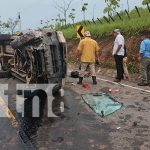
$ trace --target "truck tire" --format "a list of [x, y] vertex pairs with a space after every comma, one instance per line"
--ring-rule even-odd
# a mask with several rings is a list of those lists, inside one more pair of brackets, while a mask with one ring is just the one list
[[10, 78], [11, 76], [11, 75], [10, 71], [5, 71], [1, 70], [0, 73], [0, 78]]
[[57, 84], [59, 85], [55, 85], [55, 86], [52, 90], [53, 97], [57, 98], [58, 97], [63, 97], [64, 95], [64, 91], [61, 86], [62, 85]]

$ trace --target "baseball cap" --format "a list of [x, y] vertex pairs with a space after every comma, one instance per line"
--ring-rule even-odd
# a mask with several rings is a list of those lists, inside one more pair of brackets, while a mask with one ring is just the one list
[[85, 37], [91, 37], [91, 33], [88, 31], [85, 32]]
[[121, 30], [120, 29], [116, 29], [115, 28], [114, 33], [121, 33]]

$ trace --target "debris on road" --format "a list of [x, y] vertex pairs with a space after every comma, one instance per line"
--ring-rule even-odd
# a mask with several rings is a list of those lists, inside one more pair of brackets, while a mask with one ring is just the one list
[[73, 87], [74, 86], [78, 85], [76, 83], [72, 83]]
[[133, 127], [137, 127], [138, 123], [137, 122], [133, 122]]
[[117, 127], [117, 130], [121, 129], [121, 127]]
[[72, 71], [71, 73], [71, 77], [74, 78], [79, 78], [79, 71]]
[[110, 89], [110, 87], [105, 87], [101, 89], [100, 88], [100, 92], [108, 94]]
[[88, 89], [90, 88], [90, 85], [86, 83], [84, 83], [83, 86], [83, 88]]
[[115, 112], [123, 107], [123, 104], [118, 102], [112, 98], [108, 95], [104, 93], [94, 93], [96, 94], [92, 94], [82, 95], [83, 100], [98, 114], [102, 117], [108, 116], [109, 115]]
[[119, 92], [119, 89], [109, 89], [109, 91], [111, 94], [115, 94], [115, 93]]

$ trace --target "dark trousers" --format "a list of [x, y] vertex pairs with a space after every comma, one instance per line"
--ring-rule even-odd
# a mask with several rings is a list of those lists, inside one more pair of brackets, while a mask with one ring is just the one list
[[124, 78], [123, 76], [124, 72], [123, 65], [123, 60], [124, 56], [114, 55], [115, 60], [116, 64], [117, 74], [117, 79], [120, 80]]
[[150, 83], [150, 58], [142, 58], [141, 64], [140, 67], [141, 78], [142, 82], [146, 83]]

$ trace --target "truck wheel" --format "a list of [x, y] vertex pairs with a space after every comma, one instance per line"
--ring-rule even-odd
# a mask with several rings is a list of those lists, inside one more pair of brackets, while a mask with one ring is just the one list
[[0, 78], [10, 78], [11, 76], [11, 75], [10, 71], [5, 71], [1, 70], [0, 73]]
[[64, 95], [64, 91], [61, 86], [62, 85], [57, 85], [53, 88], [52, 93], [55, 98], [59, 97], [63, 97]]

